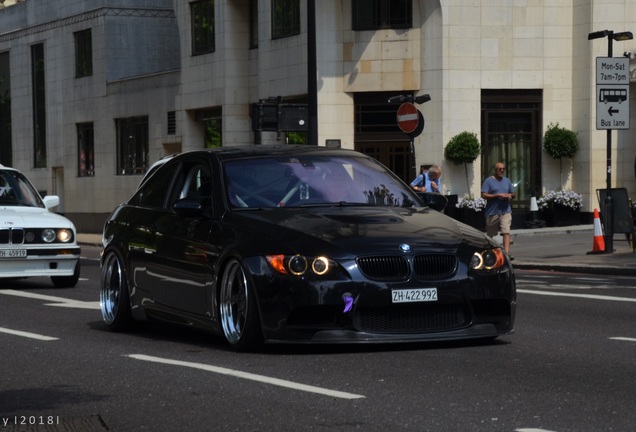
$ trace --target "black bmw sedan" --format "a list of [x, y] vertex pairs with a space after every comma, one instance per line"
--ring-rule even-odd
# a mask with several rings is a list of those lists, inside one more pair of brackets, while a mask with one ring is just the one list
[[142, 182], [134, 195], [114, 210], [104, 225], [100, 302], [104, 321], [114, 332], [129, 329], [136, 320], [158, 319], [200, 327], [223, 336], [234, 350], [253, 350], [265, 343], [386, 343], [497, 337], [514, 331], [516, 296], [514, 271], [502, 247], [484, 234], [426, 206], [420, 197], [375, 159], [350, 150], [310, 146], [274, 146], [254, 145], [187, 152], [161, 161]]

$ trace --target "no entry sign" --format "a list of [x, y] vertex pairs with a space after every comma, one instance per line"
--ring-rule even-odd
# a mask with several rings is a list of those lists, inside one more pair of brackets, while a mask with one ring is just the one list
[[414, 132], [418, 126], [419, 122], [419, 114], [418, 110], [414, 104], [406, 102], [400, 105], [397, 112], [397, 122], [399, 127], [403, 132], [408, 134]]

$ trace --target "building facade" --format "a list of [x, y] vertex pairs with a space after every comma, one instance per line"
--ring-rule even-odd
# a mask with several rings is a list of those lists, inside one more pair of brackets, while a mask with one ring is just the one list
[[[517, 185], [516, 210], [526, 212], [531, 198], [548, 190], [571, 189], [583, 195], [583, 212], [599, 208], [596, 191], [606, 187], [608, 133], [595, 127], [598, 107], [596, 57], [608, 57], [609, 38], [588, 40], [589, 33], [606, 29], [617, 32], [636, 31], [636, 0], [470, 0], [114, 0], [6, 0], [0, 3], [0, 163], [22, 169], [41, 192], [61, 196], [59, 210], [73, 220], [81, 231], [100, 232], [104, 219], [116, 205], [130, 196], [151, 163], [167, 154], [211, 146], [251, 143], [307, 142], [306, 131], [254, 131], [254, 103], [277, 100], [290, 104], [316, 104], [317, 145], [339, 145], [373, 155], [406, 181], [410, 181], [420, 166], [440, 164], [443, 170], [442, 187], [445, 194], [476, 194], [498, 160], [506, 162], [507, 174]], [[611, 185], [636, 192], [636, 135], [629, 129], [611, 130]], [[542, 151], [542, 138], [548, 125], [557, 124], [577, 132], [580, 148], [573, 159], [553, 160]], [[444, 161], [444, 147], [453, 136], [465, 130], [479, 135], [483, 154], [467, 168]], [[426, 125], [418, 136], [407, 135], [397, 126], [395, 99], [430, 94], [431, 100], [418, 106]], [[636, 40], [613, 41], [614, 57], [629, 57], [629, 89], [636, 80]], [[632, 91], [620, 109], [629, 110], [635, 97]], [[315, 95], [308, 78], [315, 60]], [[315, 22], [315, 35], [307, 33], [310, 22]]]

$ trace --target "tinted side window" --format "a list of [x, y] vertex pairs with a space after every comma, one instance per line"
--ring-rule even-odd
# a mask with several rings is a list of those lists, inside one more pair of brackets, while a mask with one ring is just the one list
[[182, 188], [180, 198], [188, 198], [199, 199], [205, 206], [209, 206], [211, 201], [212, 187], [212, 179], [208, 168], [202, 164], [196, 164], [189, 169]]
[[159, 208], [163, 208], [170, 189], [171, 184], [179, 165], [175, 163], [160, 168], [153, 176], [149, 178], [137, 193], [132, 201], [138, 205], [145, 207]]

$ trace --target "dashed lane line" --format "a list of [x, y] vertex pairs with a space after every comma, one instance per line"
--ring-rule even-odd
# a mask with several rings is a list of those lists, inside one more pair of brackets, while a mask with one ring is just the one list
[[51, 296], [23, 291], [7, 289], [8, 290], [0, 290], [0, 294], [9, 295], [40, 300], [47, 301], [53, 303], [45, 303], [46, 306], [65, 307], [83, 309], [93, 309], [100, 310], [100, 305], [99, 301], [93, 301], [89, 302], [70, 299], [55, 296]]
[[58, 340], [58, 338], [51, 337], [39, 334], [21, 331], [4, 328], [0, 327], [0, 333], [4, 333], [28, 338], [33, 339], [44, 341], [49, 341]]
[[338, 391], [297, 383], [289, 381], [225, 368], [199, 363], [181, 361], [139, 354], [132, 354], [127, 357], [139, 360], [164, 364], [193, 368], [215, 373], [259, 382], [302, 391], [333, 397], [344, 399], [359, 399], [366, 397], [361, 395]]
[[622, 337], [611, 337], [608, 339], [612, 340], [623, 341], [632, 342], [636, 342], [636, 338]]
[[571, 297], [578, 298], [584, 298], [588, 299], [609, 301], [626, 302], [636, 302], [636, 298], [619, 297], [613, 296], [599, 295], [571, 293], [556, 292], [548, 291], [542, 291], [521, 289], [517, 289], [517, 293], [524, 293], [540, 295], [549, 296]]

